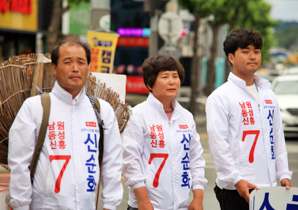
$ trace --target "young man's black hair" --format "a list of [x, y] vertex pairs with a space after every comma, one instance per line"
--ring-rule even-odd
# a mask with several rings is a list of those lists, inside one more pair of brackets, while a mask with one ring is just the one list
[[255, 49], [262, 49], [263, 43], [262, 38], [259, 32], [252, 29], [238, 28], [240, 29], [235, 29], [230, 32], [226, 38], [226, 39], [223, 44], [224, 48], [224, 51], [227, 57], [230, 53], [234, 55], [235, 55], [235, 51], [239, 48], [243, 49], [251, 44], [254, 45]]

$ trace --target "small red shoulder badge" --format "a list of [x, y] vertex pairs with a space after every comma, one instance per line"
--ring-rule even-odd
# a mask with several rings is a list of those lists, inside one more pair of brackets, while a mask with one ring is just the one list
[[86, 122], [86, 126], [89, 127], [96, 127], [96, 122]]
[[186, 125], [179, 125], [179, 128], [182, 129], [188, 129], [188, 126]]
[[268, 104], [272, 104], [272, 101], [270, 100], [265, 100], [265, 103]]

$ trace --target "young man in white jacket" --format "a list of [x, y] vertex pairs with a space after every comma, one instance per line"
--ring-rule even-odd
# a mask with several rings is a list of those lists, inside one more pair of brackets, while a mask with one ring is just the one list
[[[34, 176], [33, 187], [31, 184], [29, 168], [32, 158], [43, 115], [43, 109], [40, 96], [32, 97], [26, 100], [17, 115], [9, 133], [9, 148], [8, 161], [11, 172], [11, 177], [9, 186], [11, 198], [10, 203], [14, 210], [34, 210], [39, 209], [64, 210], [68, 209], [85, 210], [95, 210], [94, 200], [96, 187], [99, 183], [99, 164], [98, 159], [99, 151], [98, 147], [100, 135], [97, 118], [91, 103], [85, 92], [85, 85], [89, 69], [90, 57], [90, 50], [88, 46], [79, 42], [62, 42], [52, 50], [52, 58], [53, 70], [57, 80], [50, 94], [51, 104], [50, 113], [46, 135]], [[104, 209], [114, 209], [121, 203], [123, 192], [121, 180], [122, 156], [122, 145], [117, 121], [112, 108], [107, 102], [99, 99], [101, 110], [101, 116], [104, 123], [104, 146], [101, 176], [101, 182], [103, 187], [102, 198]]]
[[254, 189], [261, 187], [276, 186], [276, 177], [280, 180], [282, 186], [290, 188], [292, 174], [289, 170], [281, 117], [276, 96], [270, 89], [270, 83], [266, 80], [254, 75], [261, 65], [261, 57], [262, 39], [259, 32], [247, 29], [240, 28], [232, 31], [226, 38], [224, 45], [224, 49], [229, 61], [233, 67], [233, 71], [230, 74], [227, 82], [217, 89], [208, 97], [206, 105], [207, 123], [207, 129], [209, 137], [209, 147], [215, 166], [217, 174], [215, 193], [222, 210], [242, 210], [249, 209], [249, 193]]
[[[205, 161], [202, 156], [203, 149], [200, 143], [200, 138], [196, 130], [196, 126], [192, 114], [182, 107], [175, 99], [184, 78], [184, 69], [177, 59], [171, 56], [161, 55], [147, 58], [143, 64], [143, 71], [144, 83], [151, 92], [146, 101], [134, 107], [132, 115], [124, 132], [123, 145], [123, 174], [127, 181], [126, 184], [129, 188], [128, 210], [203, 210], [203, 191], [207, 181], [204, 176]], [[195, 196], [189, 205], [189, 194], [191, 189]]]

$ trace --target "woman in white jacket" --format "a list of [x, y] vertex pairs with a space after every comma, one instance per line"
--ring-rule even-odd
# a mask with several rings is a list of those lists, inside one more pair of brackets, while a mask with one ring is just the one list
[[[199, 210], [203, 210], [203, 191], [207, 181], [204, 177], [204, 173], [205, 161], [201, 155], [203, 151], [192, 114], [182, 107], [174, 98], [178, 93], [184, 78], [184, 67], [172, 56], [159, 55], [145, 60], [143, 64], [143, 72], [144, 82], [150, 93], [146, 101], [133, 108], [133, 113], [124, 132], [123, 147], [123, 174], [127, 181], [126, 185], [129, 187], [129, 193], [128, 210], [153, 210], [166, 210], [170, 209], [189, 210], [187, 209]], [[189, 194], [191, 188], [194, 194], [194, 198], [189, 205]]]

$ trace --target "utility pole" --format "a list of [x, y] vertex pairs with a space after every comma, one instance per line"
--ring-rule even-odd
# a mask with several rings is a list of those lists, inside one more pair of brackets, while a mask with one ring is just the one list
[[144, 0], [144, 10], [148, 12], [150, 12], [150, 31], [151, 31], [150, 35], [149, 52], [149, 56], [153, 56], [157, 55], [158, 50], [159, 46], [158, 42], [159, 38], [158, 31], [158, 23], [159, 17], [162, 13], [162, 12], [160, 7], [164, 7], [165, 3], [169, 0]]

